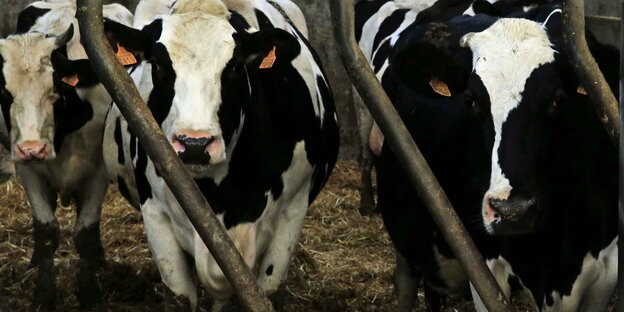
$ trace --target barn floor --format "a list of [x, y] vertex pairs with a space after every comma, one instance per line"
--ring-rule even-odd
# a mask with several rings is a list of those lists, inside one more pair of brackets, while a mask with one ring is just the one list
[[[282, 311], [396, 311], [392, 284], [393, 252], [382, 222], [379, 216], [361, 217], [358, 212], [358, 174], [355, 164], [342, 162], [338, 165], [327, 186], [310, 209], [299, 246], [291, 266], [283, 297]], [[164, 288], [155, 265], [152, 261], [143, 230], [140, 213], [128, 206], [115, 189], [111, 187], [103, 211], [101, 232], [108, 263], [107, 268], [101, 272], [100, 281], [103, 291], [104, 311], [163, 311], [162, 297]], [[17, 183], [11, 182], [0, 186], [0, 291], [15, 311], [31, 311], [31, 295], [36, 277], [36, 269], [28, 269], [33, 246], [30, 213], [23, 191]], [[71, 242], [72, 229], [75, 219], [74, 208], [61, 208], [57, 212], [61, 229], [61, 242], [56, 254], [57, 283], [59, 290], [58, 311], [78, 311], [75, 280], [77, 257]], [[445, 311], [474, 311], [470, 302], [463, 301], [450, 304]], [[202, 305], [209, 306], [209, 300], [202, 294]], [[515, 310], [527, 311], [526, 306]]]

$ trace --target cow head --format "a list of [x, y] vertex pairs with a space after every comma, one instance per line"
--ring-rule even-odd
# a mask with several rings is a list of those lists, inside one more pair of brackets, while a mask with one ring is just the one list
[[569, 95], [577, 90], [567, 90], [556, 64], [556, 52], [543, 25], [524, 19], [501, 19], [482, 32], [465, 34], [460, 41], [461, 46], [471, 49], [473, 56], [473, 71], [468, 81], [467, 93], [473, 101], [476, 111], [484, 114], [483, 118], [494, 127], [489, 190], [484, 195], [482, 205], [482, 216], [486, 230], [492, 234], [518, 234], [535, 231], [548, 217], [543, 191], [548, 188], [541, 184], [549, 170], [548, 166], [555, 166], [551, 161], [552, 149], [559, 143], [557, 139], [558, 126], [557, 117], [563, 106], [567, 105]]
[[[63, 88], [70, 88], [75, 95], [73, 87], [61, 82], [62, 78], [76, 74], [84, 67], [90, 67], [86, 61], [70, 61], [63, 55], [65, 46], [72, 38], [74, 33], [72, 25], [66, 32], [58, 36], [50, 36], [39, 33], [29, 33], [14, 35], [0, 41], [0, 103], [7, 128], [10, 132], [11, 150], [12, 159], [16, 161], [40, 161], [54, 159], [56, 155], [55, 146], [55, 133], [59, 115], [64, 106]], [[89, 73], [90, 78], [95, 76]]]
[[193, 174], [225, 161], [234, 132], [240, 125], [243, 107], [251, 95], [247, 75], [258, 68], [259, 64], [274, 48], [277, 58], [274, 68], [291, 61], [299, 52], [300, 46], [293, 36], [279, 29], [267, 29], [252, 33], [236, 31], [229, 21], [229, 13], [224, 5], [217, 1], [177, 1], [170, 14], [155, 20], [140, 31], [112, 22], [105, 22], [106, 34], [112, 47], [122, 46], [147, 63], [144, 70], [150, 70], [153, 85], [147, 104], [176, 152]]
[[[441, 81], [447, 85], [452, 97], [463, 97], [473, 116], [481, 125], [480, 129], [468, 129], [465, 131], [477, 131], [482, 141], [476, 146], [486, 146], [490, 152], [490, 168], [480, 169], [489, 171], [489, 185], [483, 187], [481, 214], [485, 229], [491, 234], [498, 235], [530, 233], [539, 229], [550, 216], [550, 201], [547, 192], [557, 180], [554, 174], [557, 163], [557, 146], [561, 144], [561, 137], [565, 135], [565, 121], [563, 117], [575, 104], [582, 95], [577, 94], [578, 82], [561, 54], [556, 51], [555, 41], [548, 39], [561, 37], [558, 31], [560, 16], [559, 11], [554, 11], [543, 24], [525, 19], [503, 19], [484, 21], [482, 17], [471, 18], [477, 22], [467, 27], [465, 21], [447, 37], [449, 47], [443, 48], [430, 46], [432, 51], [414, 58], [409, 58], [414, 49], [404, 49], [408, 54], [399, 54], [394, 60], [400, 63], [394, 66], [399, 79], [405, 82], [419, 85], [416, 90], [423, 93], [425, 88], [431, 89], [429, 81]], [[471, 34], [461, 29], [472, 27]]]

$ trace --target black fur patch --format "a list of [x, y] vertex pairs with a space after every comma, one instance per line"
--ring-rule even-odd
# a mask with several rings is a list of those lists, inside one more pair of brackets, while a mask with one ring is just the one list
[[44, 15], [50, 11], [50, 9], [38, 8], [34, 6], [29, 6], [20, 12], [17, 19], [17, 24], [16, 33], [18, 34], [25, 33], [29, 31], [31, 27], [33, 27], [37, 20], [39, 18]]
[[118, 150], [117, 148], [118, 158], [118, 163], [122, 165], [125, 163], [125, 157], [124, 152], [122, 135], [121, 130], [121, 122], [120, 117], [118, 117], [115, 122], [114, 137], [115, 141], [117, 144]]

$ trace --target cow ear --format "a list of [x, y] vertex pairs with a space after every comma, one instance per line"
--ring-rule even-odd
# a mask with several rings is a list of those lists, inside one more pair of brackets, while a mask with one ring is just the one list
[[297, 39], [291, 34], [281, 29], [275, 28], [271, 28], [249, 34], [244, 32], [242, 35], [242, 48], [246, 65], [256, 66], [261, 69], [267, 69], [282, 64], [290, 64], [291, 61], [300, 54], [301, 47]]
[[420, 94], [432, 96], [440, 95], [448, 97], [462, 92], [465, 87], [467, 76], [466, 71], [461, 68], [453, 57], [448, 52], [429, 43], [425, 42], [419, 42], [399, 52], [391, 58], [391, 69], [398, 80]]
[[[118, 54], [120, 49], [127, 51], [137, 57], [144, 58], [142, 59], [148, 58], [152, 43], [152, 36], [146, 31], [139, 30], [114, 21], [105, 19], [104, 25], [105, 35], [114, 51]], [[146, 28], [150, 27], [149, 24]]]
[[502, 12], [491, 3], [487, 1], [483, 0], [477, 0], [475, 1], [474, 1], [472, 6], [475, 13], [476, 14], [483, 14], [488, 15], [494, 17], [502, 17], [504, 16], [503, 12]]
[[54, 50], [51, 56], [52, 65], [54, 69], [55, 77], [55, 83], [59, 86], [64, 88], [67, 87], [90, 87], [100, 82], [94, 71], [90, 63], [87, 59], [75, 60], [69, 60], [65, 55], [62, 48], [60, 49]]

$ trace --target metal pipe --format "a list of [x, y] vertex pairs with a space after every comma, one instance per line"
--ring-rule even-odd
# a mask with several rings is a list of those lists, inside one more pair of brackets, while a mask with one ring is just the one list
[[575, 72], [579, 78], [589, 97], [600, 119], [611, 138], [613, 143], [617, 146], [619, 141], [619, 132], [620, 128], [618, 103], [614, 95], [599, 68], [589, 49], [585, 36], [584, 0], [565, 0], [563, 8], [563, 36], [566, 48]]
[[[624, 237], [624, 137], [620, 135], [619, 144], [620, 142], [619, 165], [619, 228], [619, 238]], [[624, 50], [624, 0], [622, 0], [620, 9], [621, 17], [620, 21], [621, 25], [620, 30], [620, 106], [620, 112], [624, 107], [624, 53], [622, 53]], [[620, 268], [618, 274], [617, 312], [624, 312], [624, 270]], [[624, 241], [619, 239], [618, 240], [618, 256], [620, 260], [624, 258]], [[624, 120], [623, 116], [620, 116], [620, 127], [624, 126]]]
[[384, 90], [366, 61], [355, 40], [354, 33], [354, 0], [331, 0], [332, 19], [334, 33], [340, 50], [343, 63], [353, 83], [385, 136], [386, 140], [420, 196], [439, 229], [468, 275], [473, 285], [489, 311], [509, 311], [510, 307], [502, 291], [486, 265], [484, 260], [449, 201], [420, 151], [399, 116]]
[[77, 13], [82, 41], [94, 70], [112, 97], [148, 155], [174, 195], [205, 244], [231, 284], [242, 303], [250, 311], [272, 311], [273, 307], [242, 258], [208, 203], [174, 151], [139, 94], [131, 78], [117, 60], [113, 51], [105, 38], [103, 29], [102, 0], [77, 0]]

